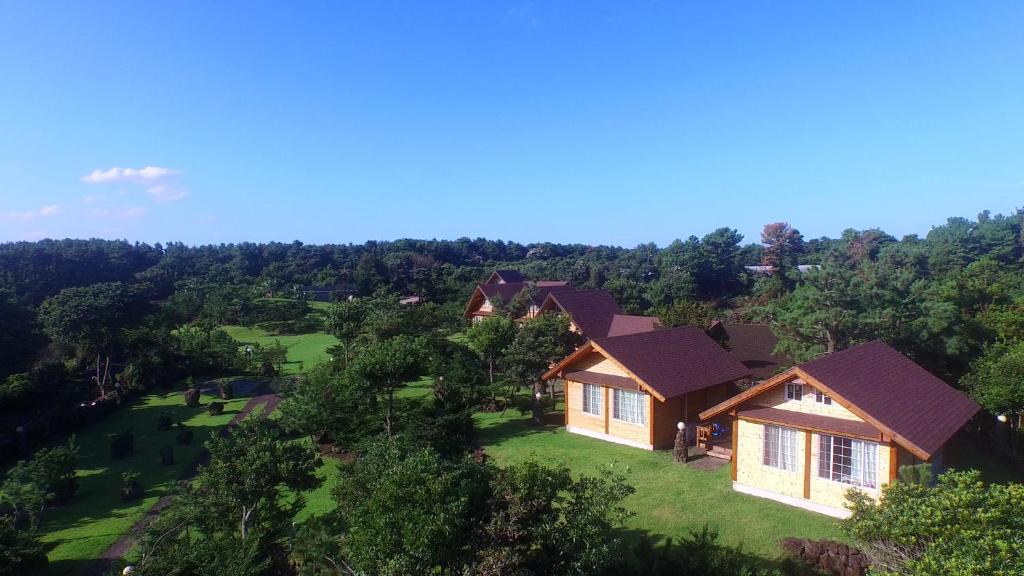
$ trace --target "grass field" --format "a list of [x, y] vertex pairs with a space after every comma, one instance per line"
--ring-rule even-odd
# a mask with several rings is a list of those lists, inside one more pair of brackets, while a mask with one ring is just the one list
[[737, 493], [731, 489], [730, 466], [713, 471], [706, 471], [674, 463], [669, 451], [648, 451], [619, 445], [566, 432], [563, 426], [551, 425], [536, 428], [530, 424], [530, 416], [511, 409], [503, 413], [479, 413], [476, 418], [487, 454], [500, 465], [534, 459], [544, 463], [566, 465], [576, 474], [595, 475], [601, 465], [611, 465], [624, 474], [636, 491], [624, 504], [636, 514], [627, 524], [628, 529], [659, 537], [679, 538], [707, 525], [719, 531], [722, 543], [741, 546], [745, 552], [770, 560], [781, 558], [780, 539], [790, 536], [798, 537], [844, 539], [834, 519], [774, 502]]
[[[198, 456], [206, 439], [226, 424], [248, 402], [245, 397], [226, 402], [224, 414], [211, 417], [204, 408], [185, 407], [181, 391], [165, 394], [152, 394], [133, 400], [129, 407], [112, 413], [101, 421], [82, 430], [77, 436], [80, 466], [78, 474], [79, 490], [70, 503], [46, 510], [41, 528], [43, 540], [55, 546], [50, 553], [50, 575], [76, 574], [91, 561], [96, 559], [151, 508]], [[130, 427], [134, 433], [135, 455], [122, 459], [112, 459], [109, 454], [108, 435]], [[138, 471], [145, 493], [142, 499], [129, 503], [120, 500], [121, 474], [127, 471]], [[182, 446], [175, 443], [176, 430], [157, 431], [158, 419], [164, 413], [170, 414], [175, 422], [182, 421], [194, 431], [192, 444]], [[175, 462], [173, 466], [161, 466], [159, 448], [168, 445], [174, 446]], [[211, 397], [204, 395], [203, 404], [209, 403]]]
[[243, 344], [259, 344], [263, 346], [273, 345], [278, 340], [287, 350], [288, 361], [283, 368], [284, 374], [295, 374], [312, 367], [319, 362], [329, 359], [329, 355], [326, 350], [340, 342], [335, 336], [320, 332], [292, 335], [275, 335], [259, 328], [252, 328], [241, 326], [229, 325], [222, 327], [229, 335]]

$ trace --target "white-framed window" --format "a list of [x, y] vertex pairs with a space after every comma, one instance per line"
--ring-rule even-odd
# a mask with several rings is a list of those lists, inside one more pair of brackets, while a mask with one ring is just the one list
[[817, 403], [821, 403], [825, 405], [832, 405], [832, 400], [830, 396], [824, 393], [820, 390], [815, 390], [815, 400]]
[[796, 442], [797, 430], [776, 426], [764, 425], [763, 461], [764, 465], [773, 467], [788, 471], [796, 471]]
[[583, 389], [582, 393], [583, 405], [582, 409], [584, 413], [600, 416], [602, 403], [601, 396], [601, 387], [593, 384], [583, 384]]
[[819, 435], [819, 443], [818, 476], [835, 481], [860, 487], [877, 488], [877, 459], [878, 445], [872, 442], [868, 442], [837, 436]]
[[646, 405], [647, 399], [646, 394], [639, 392], [618, 389], [614, 389], [613, 400], [613, 412], [612, 416], [617, 420], [640, 425], [646, 425]]
[[790, 382], [785, 384], [785, 398], [788, 400], [792, 400], [801, 401], [803, 394], [803, 385], [798, 383], [794, 383]]

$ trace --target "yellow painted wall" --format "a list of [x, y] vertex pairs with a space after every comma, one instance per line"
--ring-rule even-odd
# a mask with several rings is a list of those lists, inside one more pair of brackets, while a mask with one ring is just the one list
[[769, 466], [763, 465], [763, 425], [742, 420], [738, 420], [733, 434], [738, 434], [737, 443], [737, 453], [733, 457], [737, 459], [737, 482], [785, 495], [799, 498], [803, 497], [803, 472], [805, 441], [802, 431], [798, 431], [796, 439], [796, 470], [791, 472]]
[[787, 400], [785, 396], [785, 382], [762, 393], [750, 402], [763, 406], [806, 413], [857, 421], [863, 420], [842, 406], [833, 398], [831, 405], [816, 402], [813, 385], [803, 383], [803, 396], [801, 401]]
[[[801, 430], [797, 430], [796, 449], [796, 469], [793, 473], [763, 464], [763, 442], [764, 424], [738, 420], [734, 433], [738, 433], [736, 458], [737, 472], [737, 481], [743, 484], [785, 495], [803, 499], [806, 434], [811, 434], [811, 448], [810, 501], [839, 509], [844, 508], [846, 493], [854, 486], [818, 477], [818, 434]], [[879, 486], [889, 481], [889, 445], [878, 444], [876, 476]], [[863, 492], [877, 499], [880, 493], [879, 489], [858, 488]]]
[[609, 374], [619, 376], [628, 377], [627, 373], [616, 364], [599, 353], [593, 352], [585, 357], [574, 363], [570, 370], [582, 370], [604, 374]]
[[[613, 390], [601, 386], [602, 411], [599, 417], [582, 411], [583, 384], [576, 381], [566, 380], [566, 388], [568, 396], [566, 425], [570, 427], [579, 428], [598, 433], [613, 436], [646, 445], [650, 445], [650, 421], [645, 425], [639, 425], [617, 420], [612, 416]], [[658, 401], [647, 394], [647, 403]], [[605, 427], [607, 413], [607, 432]]]
[[[605, 433], [605, 414], [608, 406], [602, 406], [602, 411], [600, 416], [596, 416], [583, 412], [582, 408], [583, 406], [583, 384], [574, 381], [566, 380], [566, 391], [568, 395], [568, 403], [566, 407], [567, 413], [567, 426], [581, 428], [595, 432], [601, 433]], [[603, 389], [601, 395], [603, 403], [604, 394]]]

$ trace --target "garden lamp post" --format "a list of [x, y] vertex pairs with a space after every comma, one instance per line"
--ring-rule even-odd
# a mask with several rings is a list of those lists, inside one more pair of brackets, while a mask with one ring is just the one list
[[533, 412], [533, 421], [534, 425], [541, 425], [543, 422], [543, 414], [542, 395], [539, 391], [534, 395]]
[[686, 424], [683, 420], [677, 423], [677, 433], [675, 438], [674, 451], [673, 450], [675, 462], [688, 463], [688, 450], [686, 434]]

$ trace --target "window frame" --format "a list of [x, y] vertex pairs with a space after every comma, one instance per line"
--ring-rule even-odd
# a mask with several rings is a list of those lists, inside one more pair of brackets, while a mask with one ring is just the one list
[[815, 392], [815, 402], [825, 405], [832, 405], [832, 398], [827, 394], [821, 391], [816, 389]]
[[797, 448], [796, 444], [797, 430], [792, 428], [781, 426], [766, 424], [763, 426], [762, 457], [762, 465], [786, 472], [796, 472], [797, 456]]
[[853, 487], [874, 490], [878, 488], [878, 443], [846, 437], [833, 435], [819, 434], [818, 477]]
[[[594, 384], [582, 383], [581, 411], [585, 414], [598, 417], [602, 415], [603, 406], [602, 395], [602, 387]], [[596, 405], [594, 404], [595, 398], [588, 396], [588, 390], [596, 390]], [[594, 411], [588, 410], [588, 407], [594, 410]]]
[[787, 382], [785, 385], [785, 399], [787, 400], [802, 401], [803, 395], [803, 384], [792, 382]]
[[[647, 426], [647, 409], [648, 395], [641, 391], [624, 390], [617, 388], [612, 388], [612, 406], [611, 417], [617, 421], [639, 426]], [[625, 414], [623, 408], [628, 406], [621, 400], [627, 395], [637, 399], [634, 406], [627, 407], [636, 409], [636, 420], [624, 418]]]

